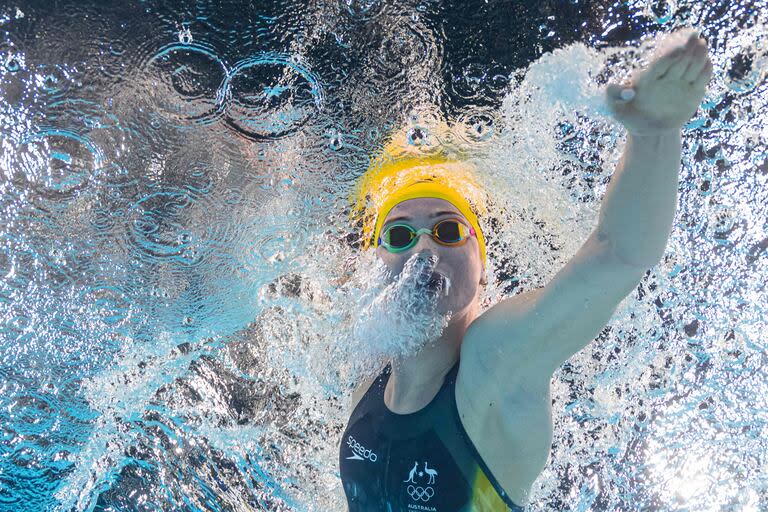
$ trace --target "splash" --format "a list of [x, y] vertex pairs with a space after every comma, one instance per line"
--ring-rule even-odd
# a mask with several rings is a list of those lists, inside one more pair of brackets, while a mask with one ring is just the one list
[[[355, 318], [350, 330], [347, 344], [349, 357], [356, 379], [369, 374], [372, 369], [391, 359], [405, 359], [417, 354], [431, 342], [439, 338], [453, 313], [439, 314], [438, 309], [439, 300], [449, 292], [450, 282], [447, 278], [435, 272], [438, 260], [436, 255], [426, 255], [419, 253], [409, 258], [400, 274], [394, 278], [380, 263], [361, 267], [367, 276], [373, 276], [369, 283], [390, 283], [385, 286], [374, 286], [371, 291], [361, 302], [359, 313]], [[365, 361], [362, 373], [358, 361]]]
[[[597, 33], [557, 47], [508, 79], [509, 67], [457, 61], [442, 32], [413, 3], [357, 2], [285, 9], [283, 3], [212, 10], [196, 2], [194, 19], [152, 1], [114, 11], [81, 1], [77, 16], [57, 16], [31, 8], [15, 18], [13, 8], [0, 12], [9, 43], [0, 54], [0, 242], [0, 302], [0, 420], [7, 427], [1, 469], [8, 507], [44, 510], [189, 506], [198, 509], [344, 511], [337, 471], [338, 437], [350, 414], [343, 400], [390, 359], [417, 354], [438, 337], [451, 317], [439, 311], [440, 295], [451, 294], [451, 283], [434, 273], [436, 261], [416, 257], [395, 277], [373, 256], [349, 247], [344, 196], [385, 134], [405, 121], [426, 132], [444, 118], [426, 105], [444, 105], [446, 92], [463, 99], [458, 116], [468, 127], [458, 140], [476, 149], [483, 182], [494, 194], [493, 210], [483, 223], [491, 265], [482, 307], [545, 284], [587, 237], [620, 154], [624, 132], [607, 117], [601, 94], [607, 81], [620, 82], [660, 45], [662, 32], [698, 22], [713, 50], [715, 78], [700, 111], [686, 127], [678, 214], [665, 256], [616, 312], [610, 326], [551, 379], [555, 436], [551, 461], [535, 485], [532, 510], [611, 509], [765, 510], [768, 425], [765, 376], [766, 232], [766, 3], [651, 2], [640, 0], [595, 7]], [[616, 47], [609, 37], [631, 17], [640, 38]], [[179, 38], [178, 19], [189, 19], [194, 41]], [[500, 110], [480, 92], [507, 92]], [[615, 16], [623, 7], [632, 12], [618, 24]], [[444, 87], [436, 86], [452, 70], [459, 70]], [[30, 27], [46, 37], [28, 39]]]

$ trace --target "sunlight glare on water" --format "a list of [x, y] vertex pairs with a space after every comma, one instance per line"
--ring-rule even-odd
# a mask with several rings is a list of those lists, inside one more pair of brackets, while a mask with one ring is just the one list
[[414, 144], [440, 139], [470, 153], [490, 197], [489, 216], [479, 219], [489, 248], [489, 284], [481, 297], [483, 310], [511, 295], [544, 286], [593, 231], [602, 198], [620, 156], [626, 133], [608, 116], [602, 95], [608, 81], [621, 82], [658, 50], [664, 35], [686, 26], [700, 30], [710, 46], [715, 73], [701, 107], [685, 127], [677, 213], [665, 255], [621, 305], [597, 339], [557, 370], [552, 380], [554, 439], [549, 462], [531, 491], [530, 510], [768, 510], [768, 389], [765, 333], [768, 271], [768, 4], [761, 2], [486, 2], [372, 1], [239, 3], [202, 1], [183, 6], [155, 1], [104, 6], [96, 2], [51, 6], [29, 1], [0, 8], [0, 393], [0, 510], [346, 510], [338, 472], [339, 438], [348, 418], [350, 393], [362, 380], [378, 374], [390, 356], [415, 353], [444, 328], [451, 312], [437, 314], [436, 304], [450, 282], [425, 291], [424, 281], [439, 262], [414, 256], [400, 275], [390, 275], [374, 253], [359, 251], [359, 231], [349, 224], [347, 195], [391, 132], [404, 128]]

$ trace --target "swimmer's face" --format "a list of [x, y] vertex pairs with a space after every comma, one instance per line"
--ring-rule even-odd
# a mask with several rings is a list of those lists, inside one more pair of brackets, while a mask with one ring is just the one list
[[[400, 274], [409, 258], [418, 253], [432, 253], [438, 257], [438, 262], [435, 270], [449, 279], [451, 283], [448, 295], [441, 297], [439, 307], [444, 311], [451, 311], [456, 315], [474, 306], [478, 298], [483, 267], [481, 260], [478, 241], [474, 236], [470, 236], [465, 244], [458, 246], [444, 246], [435, 241], [431, 236], [421, 235], [414, 246], [407, 250], [397, 253], [392, 253], [382, 246], [377, 247], [376, 252], [395, 277]], [[447, 201], [435, 198], [417, 198], [398, 203], [388, 214], [382, 227], [381, 232], [394, 222], [402, 222], [416, 229], [426, 228], [431, 229], [437, 222], [447, 219], [457, 219], [469, 228], [470, 224], [457, 208]]]

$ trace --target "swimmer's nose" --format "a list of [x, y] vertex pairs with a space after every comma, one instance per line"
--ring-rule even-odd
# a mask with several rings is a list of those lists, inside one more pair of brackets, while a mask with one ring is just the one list
[[414, 253], [427, 252], [432, 254], [436, 254], [436, 249], [439, 245], [433, 238], [433, 237], [427, 234], [423, 234], [418, 238], [417, 242], [412, 249]]

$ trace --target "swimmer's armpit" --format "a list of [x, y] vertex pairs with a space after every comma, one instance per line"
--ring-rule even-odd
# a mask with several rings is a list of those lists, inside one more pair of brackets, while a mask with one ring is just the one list
[[536, 396], [539, 391], [547, 389], [553, 372], [574, 354], [584, 348], [604, 328], [618, 305], [637, 285], [646, 271], [642, 268], [627, 264], [615, 256], [608, 241], [594, 231], [577, 252], [546, 286], [502, 300], [474, 321], [467, 332], [461, 357], [473, 357], [484, 371], [498, 375], [497, 380], [508, 384], [510, 394], [522, 387], [529, 394]]

